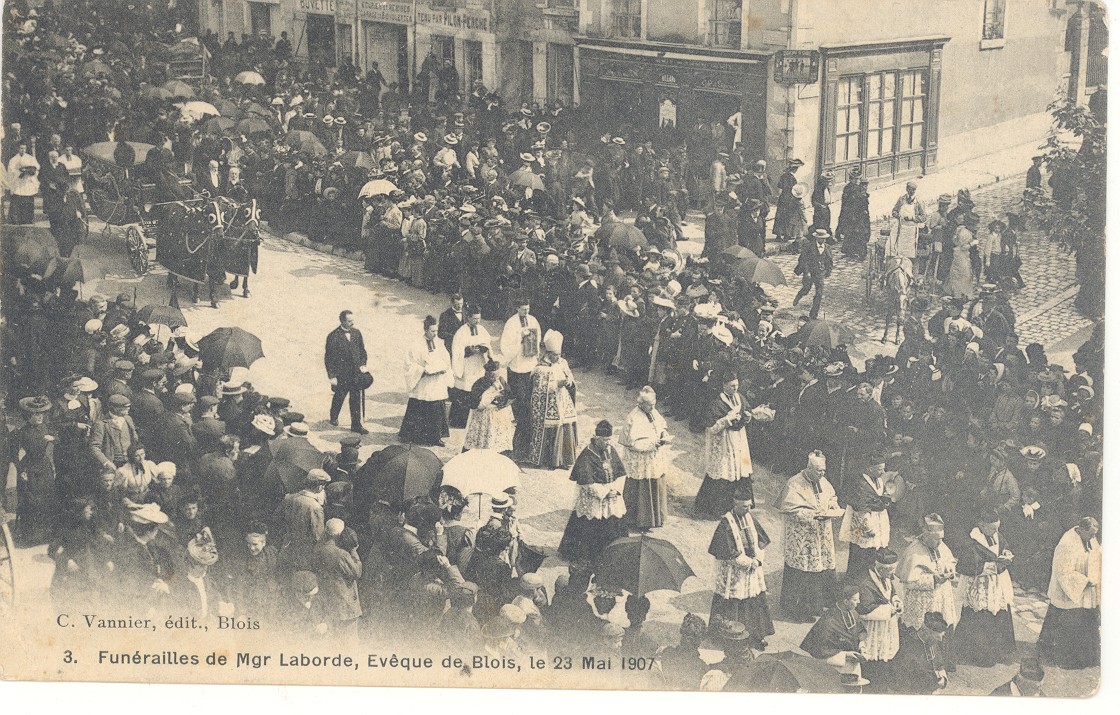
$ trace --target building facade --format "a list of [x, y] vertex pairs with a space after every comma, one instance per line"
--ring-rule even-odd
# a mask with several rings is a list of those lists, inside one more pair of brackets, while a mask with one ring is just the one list
[[318, 57], [331, 66], [348, 56], [365, 71], [376, 65], [388, 80], [407, 87], [428, 55], [455, 63], [464, 95], [479, 81], [502, 94], [508, 106], [556, 101], [588, 108], [591, 115], [641, 133], [668, 127], [687, 129], [723, 124], [751, 157], [767, 158], [776, 166], [796, 157], [806, 162], [806, 176], [830, 169], [840, 182], [856, 166], [874, 182], [899, 180], [1042, 137], [1051, 123], [1046, 106], [1062, 94], [1084, 102], [1104, 81], [1107, 29], [1100, 5], [1086, 0], [923, 0], [920, 13], [906, 0], [199, 0], [201, 24], [222, 34], [288, 30], [297, 58]]

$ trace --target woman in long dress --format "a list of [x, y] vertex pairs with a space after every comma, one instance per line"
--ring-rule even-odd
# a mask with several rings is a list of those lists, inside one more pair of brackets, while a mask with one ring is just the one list
[[553, 469], [570, 467], [575, 461], [577, 445], [576, 413], [574, 401], [575, 389], [575, 379], [567, 362], [561, 355], [563, 336], [555, 331], [550, 331], [544, 336], [543, 345], [544, 353], [531, 376], [532, 387], [526, 415], [529, 421], [529, 433], [527, 442], [516, 455], [518, 460], [543, 468]]
[[970, 252], [972, 243], [975, 239], [975, 231], [978, 225], [978, 216], [970, 212], [964, 215], [962, 225], [958, 227], [953, 237], [953, 255], [948, 278], [945, 284], [945, 291], [949, 296], [968, 298], [973, 295], [973, 279], [971, 257]]
[[16, 465], [18, 510], [16, 524], [22, 545], [35, 546], [47, 542], [53, 533], [58, 509], [58, 503], [55, 480], [54, 449], [55, 437], [50, 426], [46, 422], [46, 416], [52, 407], [51, 401], [44, 396], [22, 398], [19, 403], [26, 416], [26, 423], [12, 434], [12, 457]]

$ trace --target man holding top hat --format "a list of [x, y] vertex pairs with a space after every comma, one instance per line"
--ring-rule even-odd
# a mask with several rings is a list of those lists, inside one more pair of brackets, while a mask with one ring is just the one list
[[343, 403], [349, 398], [351, 422], [351, 431], [361, 434], [369, 433], [362, 425], [362, 392], [372, 384], [372, 378], [366, 366], [368, 358], [361, 331], [355, 328], [354, 313], [348, 309], [339, 313], [339, 325], [327, 337], [324, 360], [333, 393], [330, 411], [330, 423], [336, 427]]

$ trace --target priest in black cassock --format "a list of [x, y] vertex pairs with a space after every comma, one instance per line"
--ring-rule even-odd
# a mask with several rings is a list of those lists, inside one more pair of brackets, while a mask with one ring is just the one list
[[623, 492], [626, 474], [624, 464], [617, 450], [611, 443], [614, 428], [608, 420], [602, 420], [597, 425], [591, 443], [577, 456], [570, 479], [580, 485], [573, 511], [563, 534], [559, 547], [559, 555], [571, 562], [593, 562], [613, 540], [628, 536], [628, 530], [623, 520], [626, 513]]
[[742, 481], [735, 494], [732, 509], [720, 519], [707, 552], [717, 559], [716, 582], [714, 587], [709, 623], [715, 623], [719, 620], [740, 622], [745, 625], [755, 648], [761, 650], [765, 649], [765, 639], [775, 633], [767, 602], [764, 569], [764, 553], [771, 540], [749, 510], [753, 505], [753, 495], [748, 485]]
[[1008, 567], [1014, 557], [999, 531], [1000, 524], [999, 515], [994, 511], [980, 514], [967, 542], [954, 550], [958, 557], [957, 569], [963, 580], [965, 598], [956, 632], [956, 646], [959, 663], [990, 668], [997, 663], [1010, 663], [1015, 656], [1016, 644], [1011, 610], [1014, 600], [1013, 586]]
[[867, 681], [862, 680], [861, 669], [864, 658], [860, 651], [861, 642], [866, 633], [865, 624], [856, 610], [860, 602], [860, 583], [849, 580], [837, 586], [835, 604], [829, 607], [810, 629], [800, 645], [801, 649], [835, 667], [840, 673], [857, 676], [859, 684], [866, 685]]

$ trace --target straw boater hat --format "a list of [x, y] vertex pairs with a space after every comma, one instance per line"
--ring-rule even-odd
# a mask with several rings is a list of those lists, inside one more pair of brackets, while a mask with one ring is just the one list
[[266, 414], [257, 414], [252, 420], [251, 424], [254, 428], [267, 435], [272, 436], [276, 433], [275, 419], [271, 416]]

